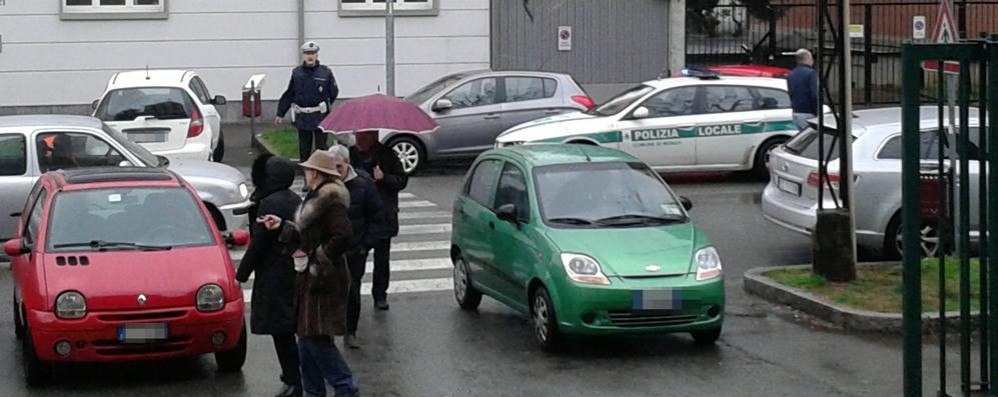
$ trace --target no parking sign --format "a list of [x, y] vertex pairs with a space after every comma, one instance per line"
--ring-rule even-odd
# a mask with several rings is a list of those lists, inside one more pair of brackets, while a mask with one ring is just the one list
[[558, 29], [558, 51], [570, 51], [572, 48], [572, 26], [560, 26]]
[[926, 37], [926, 16], [913, 16], [913, 39], [918, 40], [924, 40]]

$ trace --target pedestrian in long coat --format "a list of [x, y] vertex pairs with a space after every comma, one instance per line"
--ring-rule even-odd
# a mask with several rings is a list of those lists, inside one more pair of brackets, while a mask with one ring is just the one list
[[349, 396], [358, 393], [353, 376], [333, 340], [334, 336], [346, 334], [346, 312], [350, 283], [350, 276], [345, 256], [353, 241], [352, 229], [347, 213], [350, 202], [350, 195], [335, 167], [335, 161], [327, 151], [316, 151], [301, 166], [305, 168], [305, 181], [309, 191], [293, 220], [267, 215], [259, 221], [269, 230], [280, 230], [280, 242], [297, 243], [298, 248], [307, 254], [307, 260], [302, 266], [298, 266], [297, 289], [299, 351], [305, 396], [324, 396], [326, 381], [335, 388], [337, 396]]
[[[251, 228], [252, 241], [239, 265], [236, 278], [241, 282], [247, 282], [251, 274], [255, 273], [252, 295], [250, 329], [252, 333], [272, 336], [282, 372], [280, 378], [284, 385], [276, 397], [287, 397], [300, 396], [302, 392], [298, 353], [295, 337], [297, 314], [294, 301], [296, 276], [292, 255], [297, 246], [278, 241], [278, 232], [267, 230], [263, 224], [253, 222]], [[295, 168], [291, 162], [282, 158], [266, 154], [258, 157], [253, 163], [251, 178], [256, 188], [251, 197], [250, 220], [265, 215], [272, 215], [285, 219], [292, 218], [301, 202], [301, 198], [290, 190], [295, 177]]]

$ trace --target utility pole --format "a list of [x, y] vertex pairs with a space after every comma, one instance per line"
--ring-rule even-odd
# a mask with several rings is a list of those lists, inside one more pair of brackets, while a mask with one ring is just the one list
[[385, 0], [386, 14], [386, 90], [386, 95], [395, 97], [395, 53], [394, 46], [395, 42], [394, 21], [394, 6], [395, 0]]

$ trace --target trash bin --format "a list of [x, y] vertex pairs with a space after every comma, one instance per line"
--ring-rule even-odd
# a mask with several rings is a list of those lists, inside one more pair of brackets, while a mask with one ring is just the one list
[[244, 91], [242, 94], [242, 112], [244, 117], [259, 117], [262, 113], [261, 97], [259, 91]]

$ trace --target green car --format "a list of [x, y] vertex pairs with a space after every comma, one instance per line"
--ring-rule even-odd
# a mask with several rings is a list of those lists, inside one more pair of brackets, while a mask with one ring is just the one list
[[586, 145], [568, 144], [564, 145], [528, 145], [485, 151], [475, 162], [454, 205], [451, 255], [454, 263], [454, 294], [461, 309], [476, 310], [485, 294], [531, 317], [536, 339], [544, 349], [557, 349], [565, 334], [605, 334], [690, 332], [698, 344], [711, 344], [720, 337], [724, 308], [724, 288], [720, 258], [705, 234], [688, 218], [689, 200], [677, 197], [649, 166], [622, 151]]

